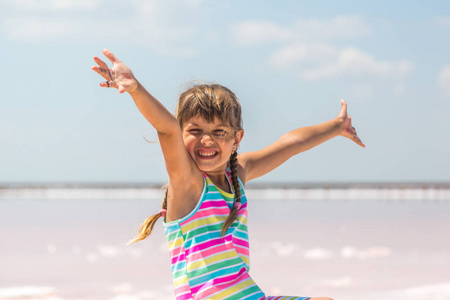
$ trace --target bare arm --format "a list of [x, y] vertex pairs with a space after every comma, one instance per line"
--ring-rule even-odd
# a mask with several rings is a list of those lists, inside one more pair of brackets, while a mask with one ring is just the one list
[[[185, 207], [186, 201], [171, 202], [170, 199], [197, 200], [203, 187], [203, 181], [201, 173], [198, 169], [186, 150], [183, 141], [181, 129], [174, 115], [169, 112], [159, 101], [144, 88], [134, 76], [131, 70], [124, 64], [111, 52], [105, 49], [102, 53], [112, 62], [113, 67], [109, 68], [107, 64], [97, 57], [93, 57], [98, 65], [91, 68], [108, 81], [100, 83], [100, 86], [105, 87], [117, 88], [120, 93], [129, 92], [140, 112], [157, 131], [161, 148], [164, 156], [166, 167], [170, 180], [168, 216], [173, 216], [173, 219], [178, 219], [179, 215], [184, 216], [184, 212], [189, 210], [193, 203]], [[191, 180], [196, 177], [198, 180]]]
[[271, 171], [279, 166], [293, 156], [297, 154], [308, 150], [319, 145], [324, 142], [332, 138], [340, 135], [349, 138], [361, 146], [365, 147], [357, 135], [355, 130], [351, 124], [351, 119], [347, 114], [347, 104], [342, 99], [341, 103], [342, 105], [341, 110], [337, 118], [331, 120], [318, 125], [300, 128], [296, 129], [285, 134], [276, 142], [259, 151], [243, 153], [238, 156], [238, 160], [241, 166], [241, 172], [240, 176], [247, 181], [257, 178]]
[[178, 124], [174, 116], [153, 96], [138, 82], [131, 70], [116, 57], [113, 53], [106, 49], [102, 51], [108, 59], [113, 63], [113, 67], [109, 68], [106, 63], [96, 56], [94, 59], [98, 65], [91, 68], [107, 80], [99, 85], [105, 87], [117, 88], [120, 93], [128, 92], [132, 97], [141, 113], [157, 131], [160, 134], [174, 134], [178, 133]]

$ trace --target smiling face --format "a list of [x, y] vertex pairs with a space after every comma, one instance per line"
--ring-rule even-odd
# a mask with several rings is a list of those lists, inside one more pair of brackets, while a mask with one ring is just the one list
[[186, 149], [191, 157], [194, 161], [199, 169], [207, 173], [220, 172], [224, 172], [231, 154], [235, 151], [243, 135], [243, 130], [236, 130], [216, 117], [213, 122], [206, 122], [201, 116], [197, 115], [188, 120], [183, 126], [183, 138]]

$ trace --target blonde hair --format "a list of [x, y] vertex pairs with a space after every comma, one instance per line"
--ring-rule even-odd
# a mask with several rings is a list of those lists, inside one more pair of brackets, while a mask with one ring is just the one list
[[[216, 117], [233, 128], [236, 132], [242, 129], [241, 106], [235, 94], [227, 88], [218, 84], [200, 84], [192, 87], [181, 94], [178, 101], [176, 109], [176, 116], [181, 128], [190, 119], [198, 115], [207, 122], [213, 122]], [[241, 202], [240, 186], [237, 174], [237, 151], [234, 151], [230, 157], [229, 164], [231, 172], [231, 181], [235, 194], [235, 202]], [[159, 213], [147, 218], [141, 226], [137, 237], [129, 242], [128, 245], [144, 239], [150, 235], [157, 220], [161, 217], [161, 213]], [[238, 213], [238, 207], [233, 206], [221, 229], [222, 237], [236, 218]], [[167, 202], [168, 186], [166, 186], [165, 196], [162, 205], [162, 209], [167, 210]]]

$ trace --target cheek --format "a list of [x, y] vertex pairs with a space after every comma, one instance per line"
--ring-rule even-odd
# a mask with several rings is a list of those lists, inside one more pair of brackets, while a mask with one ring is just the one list
[[183, 137], [183, 141], [186, 149], [188, 151], [193, 151], [194, 146], [196, 141], [194, 140], [196, 139], [191, 136], [187, 136], [189, 137]]
[[228, 142], [224, 141], [221, 145], [221, 148], [227, 151], [232, 151], [233, 145], [233, 143]]

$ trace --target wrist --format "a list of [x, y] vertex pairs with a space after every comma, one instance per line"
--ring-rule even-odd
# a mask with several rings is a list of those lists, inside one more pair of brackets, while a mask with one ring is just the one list
[[333, 120], [335, 131], [336, 136], [341, 135], [341, 133], [343, 130], [345, 126], [345, 120], [339, 117], [338, 117]]
[[131, 88], [126, 91], [133, 97], [138, 94], [141, 93], [144, 88], [137, 79], [135, 79], [135, 83]]

